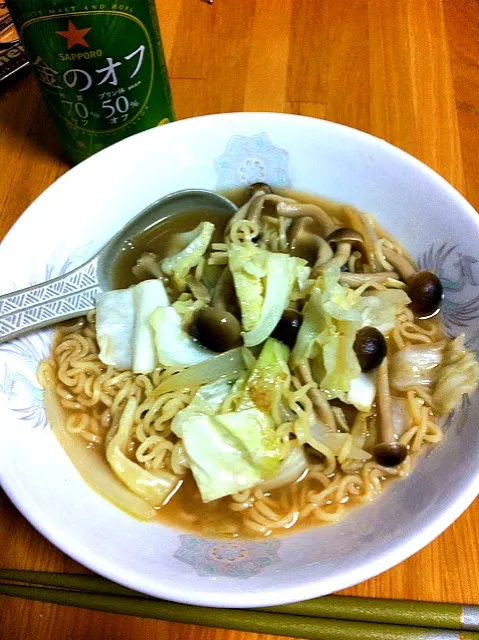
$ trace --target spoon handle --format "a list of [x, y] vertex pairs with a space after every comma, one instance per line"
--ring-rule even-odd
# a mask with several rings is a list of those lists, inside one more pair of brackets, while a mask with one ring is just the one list
[[98, 259], [96, 255], [91, 260], [72, 271], [64, 275], [37, 285], [0, 296], [0, 343], [13, 339], [34, 329], [38, 329], [62, 321], [83, 315], [94, 308], [96, 296], [102, 291], [97, 276], [97, 265]]

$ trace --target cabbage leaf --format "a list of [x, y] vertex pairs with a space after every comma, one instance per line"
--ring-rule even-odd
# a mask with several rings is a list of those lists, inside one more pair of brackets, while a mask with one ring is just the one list
[[252, 243], [244, 243], [240, 245], [232, 245], [228, 251], [228, 263], [232, 275], [237, 298], [241, 309], [242, 324], [244, 331], [250, 331], [259, 323], [264, 298], [265, 288], [263, 279], [267, 271], [268, 252], [258, 248]]
[[229, 267], [233, 277], [234, 284], [242, 315], [242, 324], [245, 331], [243, 338], [245, 345], [251, 347], [264, 342], [269, 336], [276, 326], [288, 304], [295, 282], [298, 282], [298, 286], [303, 286], [307, 272], [306, 261], [286, 254], [269, 252], [256, 246], [251, 242], [246, 242], [241, 245], [232, 245], [228, 250]]
[[306, 359], [312, 359], [312, 369], [314, 378], [320, 388], [327, 392], [330, 398], [338, 398], [357, 407], [361, 411], [369, 411], [374, 399], [373, 383], [369, 377], [363, 375], [353, 347], [357, 331], [364, 326], [373, 326], [384, 333], [388, 333], [396, 325], [396, 317], [410, 301], [406, 294], [399, 290], [378, 292], [371, 295], [358, 295], [357, 291], [343, 286], [339, 283], [340, 269], [335, 264], [317, 278], [312, 292], [303, 312], [303, 322], [292, 353], [292, 363], [294, 367]]
[[288, 360], [290, 351], [288, 347], [274, 338], [268, 338], [264, 344], [255, 365], [246, 382], [238, 410], [254, 407], [265, 413], [269, 413], [275, 400], [279, 399], [281, 391], [289, 382], [289, 373]]
[[396, 352], [393, 356], [389, 358], [389, 379], [391, 388], [395, 391], [404, 392], [415, 386], [431, 387], [435, 380], [441, 363], [443, 359], [443, 355], [445, 343], [440, 341], [439, 343], [428, 343], [408, 346]]
[[232, 385], [227, 379], [220, 379], [200, 387], [187, 407], [178, 412], [172, 421], [171, 426], [173, 432], [177, 436], [183, 438], [183, 424], [194, 415], [202, 414], [207, 415], [213, 415], [219, 411], [222, 404], [231, 391]]
[[198, 344], [182, 327], [182, 319], [179, 313], [171, 306], [164, 306], [156, 309], [150, 317], [150, 322], [154, 332], [157, 355], [159, 363], [164, 366], [170, 366], [183, 367], [199, 363], [214, 357], [218, 354], [205, 348]]
[[96, 300], [96, 337], [100, 349], [99, 358], [105, 364], [123, 370], [132, 369], [132, 353], [134, 321], [133, 288], [123, 290], [111, 291], [99, 295]]
[[163, 272], [168, 276], [172, 276], [178, 288], [183, 289], [185, 285], [185, 279], [189, 271], [193, 268], [197, 266], [201, 258], [206, 251], [214, 233], [215, 227], [213, 223], [207, 221], [203, 221], [193, 230], [192, 234], [193, 238], [186, 247], [176, 254], [163, 259], [160, 265]]
[[280, 442], [269, 417], [257, 409], [252, 408], [241, 411], [215, 415], [198, 414], [190, 416], [182, 425], [183, 443], [190, 467], [204, 503], [248, 489], [277, 474], [281, 460], [280, 451]]
[[300, 258], [292, 257], [286, 254], [268, 252], [265, 294], [258, 323], [249, 331], [244, 334], [243, 339], [245, 345], [250, 347], [260, 344], [266, 340], [275, 328], [288, 304], [295, 283], [299, 278], [303, 278], [306, 262]]
[[157, 357], [155, 347], [153, 330], [149, 320], [152, 313], [159, 306], [164, 306], [169, 304], [168, 296], [165, 288], [163, 284], [160, 280], [146, 280], [132, 287], [133, 293], [134, 315], [133, 350], [132, 367], [133, 373], [150, 373], [157, 367]]
[[444, 359], [441, 365], [435, 384], [433, 396], [433, 407], [439, 414], [446, 415], [460, 405], [464, 394], [471, 394], [477, 389], [479, 382], [479, 364], [475, 356], [464, 347], [464, 334], [461, 334], [447, 345], [444, 354]]
[[318, 278], [304, 311], [303, 320], [292, 355], [293, 365], [295, 366], [305, 359], [321, 355], [324, 369], [324, 377], [317, 381], [321, 389], [327, 391], [331, 398], [337, 398], [342, 393], [348, 393], [352, 378], [357, 378], [362, 371], [353, 348], [356, 333], [361, 324], [361, 313], [353, 308], [357, 298], [353, 292], [339, 284], [340, 269], [334, 265]]

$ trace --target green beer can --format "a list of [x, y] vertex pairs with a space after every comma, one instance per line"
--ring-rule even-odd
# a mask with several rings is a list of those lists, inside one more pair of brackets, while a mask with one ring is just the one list
[[30, 61], [33, 70], [65, 151], [73, 162], [79, 162], [100, 150], [130, 135], [168, 122], [174, 119], [170, 90], [154, 0], [132, 0], [125, 2], [106, 0], [100, 2], [53, 0], [8, 0], [7, 4]]

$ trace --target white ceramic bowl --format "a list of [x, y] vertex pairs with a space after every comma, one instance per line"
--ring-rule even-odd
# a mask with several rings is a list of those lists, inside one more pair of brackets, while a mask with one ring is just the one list
[[[240, 607], [273, 605], [314, 597], [353, 585], [395, 565], [430, 542], [459, 516], [479, 492], [479, 404], [477, 394], [464, 402], [448, 422], [445, 443], [428, 451], [408, 478], [394, 483], [381, 498], [352, 512], [344, 521], [276, 540], [232, 542], [199, 538], [156, 524], [141, 524], [105, 501], [83, 482], [46, 424], [41, 392], [35, 374], [39, 360], [49, 353], [51, 333], [47, 330], [0, 347], [0, 481], [5, 491], [29, 521], [54, 544], [82, 564], [115, 581], [151, 595], [198, 605]], [[369, 211], [410, 250], [422, 266], [436, 270], [445, 285], [444, 323], [451, 336], [465, 330], [470, 348], [479, 351], [479, 255], [479, 218], [470, 205], [441, 177], [415, 159], [383, 141], [344, 126], [305, 117], [264, 113], [217, 115], [182, 121], [137, 135], [99, 153], [62, 177], [30, 206], [5, 239], [0, 248], [0, 284], [1, 294], [61, 274], [91, 256], [130, 218], [159, 197], [184, 187], [223, 189], [260, 181], [324, 195]]]

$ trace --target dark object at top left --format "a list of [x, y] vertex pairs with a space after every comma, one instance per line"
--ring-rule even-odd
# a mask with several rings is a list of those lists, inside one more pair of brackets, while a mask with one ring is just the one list
[[19, 40], [17, 32], [14, 26], [7, 8], [4, 2], [0, 2], [0, 89], [3, 88], [12, 81], [18, 79], [28, 69], [28, 61], [22, 45]]

